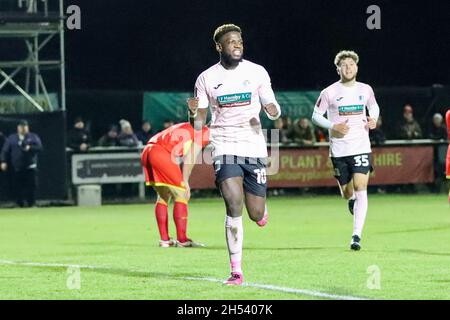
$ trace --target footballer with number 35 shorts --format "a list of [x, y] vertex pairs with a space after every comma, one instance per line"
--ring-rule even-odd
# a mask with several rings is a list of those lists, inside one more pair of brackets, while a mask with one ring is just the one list
[[[369, 136], [369, 129], [375, 129], [380, 111], [372, 89], [369, 85], [356, 81], [359, 57], [354, 51], [341, 51], [336, 56], [334, 62], [341, 80], [334, 83], [322, 91], [315, 106], [312, 118], [313, 123], [330, 131], [330, 157], [332, 161], [337, 181], [343, 197], [349, 200], [349, 208], [354, 220], [353, 232], [350, 246], [351, 250], [360, 250], [360, 240], [368, 208], [367, 188], [369, 175], [372, 170], [371, 147]], [[327, 112], [327, 119], [323, 116]], [[366, 114], [367, 107], [369, 115]]]
[[[155, 213], [160, 235], [160, 240], [159, 245], [162, 247], [169, 247], [173, 246], [186, 247], [201, 246], [201, 244], [196, 243], [189, 239], [186, 234], [188, 210], [187, 206], [190, 196], [189, 178], [198, 155], [201, 151], [209, 142], [209, 129], [206, 125], [199, 131], [194, 130], [190, 123], [186, 122], [184, 123], [176, 124], [153, 136], [145, 147], [141, 155], [141, 163], [144, 169], [146, 180], [146, 184], [153, 187], [158, 195], [155, 208]], [[173, 240], [169, 237], [168, 230], [168, 203], [172, 198], [174, 202], [173, 215], [177, 232], [177, 241]]]

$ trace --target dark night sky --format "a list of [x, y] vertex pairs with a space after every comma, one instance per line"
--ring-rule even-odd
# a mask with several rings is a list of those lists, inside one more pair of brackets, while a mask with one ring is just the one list
[[[176, 90], [191, 90], [198, 74], [219, 60], [212, 41], [212, 32], [221, 23], [232, 22], [241, 26], [245, 43], [245, 55], [247, 59], [263, 65], [269, 71], [275, 89], [319, 89], [337, 80], [333, 62], [334, 55], [341, 49], [347, 48], [356, 50], [360, 55], [359, 79], [374, 86], [450, 84], [450, 1], [432, 0], [420, 3], [413, 1], [303, 1], [235, 1], [191, 0], [187, 1], [101, 0], [66, 0], [66, 5], [79, 4], [82, 12], [82, 31], [66, 31], [66, 54], [68, 66], [68, 89], [77, 89]], [[381, 30], [370, 31], [366, 27], [366, 7], [374, 3], [381, 7]]]

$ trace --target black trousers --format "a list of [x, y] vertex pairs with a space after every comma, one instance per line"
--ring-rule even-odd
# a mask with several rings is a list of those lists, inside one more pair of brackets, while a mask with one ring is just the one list
[[12, 188], [13, 196], [17, 204], [21, 207], [25, 207], [25, 201], [30, 208], [35, 205], [36, 190], [37, 184], [37, 173], [36, 169], [26, 169], [19, 171], [14, 171], [12, 174]]

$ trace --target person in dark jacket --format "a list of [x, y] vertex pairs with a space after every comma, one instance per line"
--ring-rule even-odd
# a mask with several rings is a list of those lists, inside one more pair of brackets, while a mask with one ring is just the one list
[[447, 129], [444, 123], [443, 122], [443, 117], [440, 113], [436, 113], [433, 115], [431, 128], [429, 130], [428, 137], [429, 139], [438, 140], [446, 140], [447, 138]]
[[88, 150], [91, 144], [89, 131], [85, 128], [85, 123], [81, 117], [77, 117], [74, 122], [74, 127], [69, 131], [68, 136], [68, 146], [76, 151], [84, 152]]
[[152, 127], [149, 121], [145, 120], [142, 123], [141, 130], [136, 133], [136, 135], [139, 141], [145, 146], [150, 139], [155, 133], [153, 132]]
[[119, 122], [121, 126], [121, 131], [118, 137], [119, 142], [119, 146], [130, 147], [136, 147], [139, 145], [139, 141], [136, 136], [133, 132], [130, 122], [124, 119], [123, 119]]
[[382, 127], [383, 123], [382, 120], [382, 116], [379, 116], [377, 121], [377, 125], [375, 129], [369, 131], [369, 136], [370, 140], [373, 145], [379, 145], [384, 144], [386, 140], [386, 136], [384, 132]]
[[98, 142], [98, 146], [105, 147], [114, 147], [119, 146], [118, 131], [119, 131], [117, 125], [110, 125], [108, 132], [101, 137]]
[[29, 126], [27, 120], [21, 120], [17, 126], [17, 133], [10, 135], [6, 140], [0, 155], [1, 171], [10, 171], [12, 180], [12, 191], [15, 199], [18, 206], [24, 207], [26, 202], [29, 207], [35, 206], [35, 198], [37, 182], [38, 155], [42, 150], [42, 144], [38, 135], [29, 131]]
[[404, 107], [403, 119], [398, 126], [399, 130], [398, 137], [400, 139], [404, 139], [408, 140], [415, 139], [421, 139], [423, 136], [422, 130], [418, 122], [414, 119], [412, 106], [410, 104], [406, 104]]
[[287, 137], [293, 141], [293, 142], [297, 143], [302, 146], [306, 146], [313, 145], [316, 141], [314, 130], [311, 124], [308, 119], [304, 118], [300, 118], [295, 122], [292, 125], [288, 130]]

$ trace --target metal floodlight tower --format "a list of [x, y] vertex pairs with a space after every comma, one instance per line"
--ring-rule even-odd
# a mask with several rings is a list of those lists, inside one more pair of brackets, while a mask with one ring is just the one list
[[[8, 11], [0, 12], [0, 41], [5, 39], [23, 41], [25, 46], [23, 51], [18, 51], [13, 61], [0, 61], [0, 92], [7, 84], [11, 85], [21, 94], [36, 108], [40, 111], [45, 111], [33, 96], [43, 94], [48, 105], [52, 109], [52, 102], [49, 96], [45, 80], [41, 70], [59, 72], [59, 86], [51, 89], [59, 93], [60, 101], [60, 109], [66, 110], [65, 65], [64, 34], [64, 5], [63, 0], [10, 0], [14, 9]], [[44, 60], [40, 58], [40, 52], [50, 41], [56, 39], [60, 44], [57, 52], [52, 53], [55, 58]], [[21, 71], [25, 71], [25, 80], [22, 85], [13, 80]], [[49, 11], [49, 2], [59, 3], [59, 10]]]

